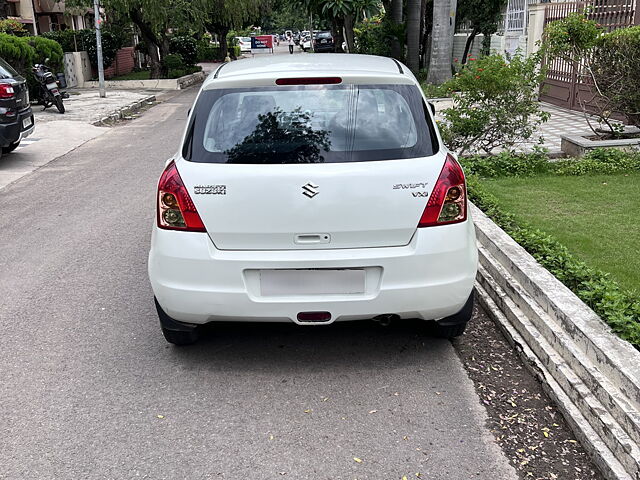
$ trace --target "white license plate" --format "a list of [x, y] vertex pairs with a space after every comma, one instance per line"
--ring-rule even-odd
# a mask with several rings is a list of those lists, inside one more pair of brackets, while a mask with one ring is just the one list
[[323, 39], [324, 40], [321, 40], [322, 45], [323, 44], [327, 43], [327, 40]]
[[46, 85], [49, 90], [53, 90], [58, 88], [57, 84], [55, 83], [50, 83]]
[[340, 270], [260, 270], [260, 276], [261, 296], [330, 295], [362, 294], [365, 290], [365, 269], [342, 269]]
[[22, 123], [23, 129], [27, 129], [28, 128], [32, 125], [32, 120], [30, 116], [29, 118], [23, 119]]

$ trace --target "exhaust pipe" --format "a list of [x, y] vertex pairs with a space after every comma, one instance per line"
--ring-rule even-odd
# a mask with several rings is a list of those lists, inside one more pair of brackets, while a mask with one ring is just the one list
[[379, 315], [373, 318], [373, 320], [380, 324], [381, 326], [386, 327], [390, 325], [392, 321], [393, 320], [397, 320], [400, 318], [399, 315], [395, 314], [382, 314], [384, 315]]

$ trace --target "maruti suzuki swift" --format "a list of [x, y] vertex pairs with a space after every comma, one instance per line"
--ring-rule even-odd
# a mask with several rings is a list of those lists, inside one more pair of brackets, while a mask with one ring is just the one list
[[238, 61], [222, 65], [204, 83], [191, 110], [179, 151], [168, 161], [157, 186], [157, 214], [153, 229], [148, 269], [163, 334], [168, 342], [182, 346], [198, 339], [198, 326], [211, 322], [293, 322], [300, 325], [325, 325], [340, 321], [375, 319], [384, 321], [416, 318], [431, 322], [436, 334], [443, 337], [461, 336], [471, 316], [477, 261], [474, 227], [469, 214], [464, 173], [454, 155], [443, 145], [431, 111], [416, 79], [404, 65], [390, 58], [361, 55], [287, 55]]

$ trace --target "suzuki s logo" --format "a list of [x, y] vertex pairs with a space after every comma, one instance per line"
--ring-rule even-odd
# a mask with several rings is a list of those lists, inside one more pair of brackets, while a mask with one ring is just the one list
[[320, 187], [311, 183], [308, 183], [302, 187], [303, 191], [303, 195], [307, 196], [308, 198], [312, 198], [316, 196], [319, 193], [318, 188]]

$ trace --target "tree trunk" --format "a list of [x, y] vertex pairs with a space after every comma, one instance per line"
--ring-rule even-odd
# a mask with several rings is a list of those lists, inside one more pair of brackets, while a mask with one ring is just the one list
[[[162, 36], [159, 47], [161, 56], [161, 59], [167, 58], [165, 57], [170, 54], [170, 42], [168, 36], [165, 31]], [[161, 70], [163, 78], [168, 78], [169, 72], [168, 67], [161, 60]]]
[[0, 19], [4, 19], [7, 18], [8, 14], [8, 9], [7, 0], [0, 0]]
[[427, 55], [425, 50], [426, 38], [428, 34], [426, 31], [426, 16], [427, 0], [421, 0], [421, 10], [420, 23], [419, 62], [419, 69], [422, 70], [426, 67], [425, 59]]
[[467, 39], [463, 56], [461, 60], [461, 62], [463, 65], [467, 63], [471, 46], [472, 45], [475, 38], [479, 32], [476, 28], [474, 28], [471, 33], [469, 37]]
[[344, 31], [347, 48], [349, 53], [354, 53], [355, 49], [354, 40], [354, 19], [353, 15], [346, 15], [344, 21]]
[[223, 60], [226, 58], [229, 52], [228, 45], [227, 36], [229, 32], [229, 27], [225, 26], [219, 26], [216, 32], [219, 36], [220, 54]]
[[[403, 18], [403, 0], [392, 0], [391, 5], [391, 19], [395, 26], [402, 24]], [[402, 53], [403, 46], [398, 38], [394, 37], [392, 40], [391, 49], [391, 54], [394, 58], [398, 59], [402, 59]]]
[[148, 48], [148, 53], [150, 61], [150, 79], [156, 79], [161, 78], [162, 74], [162, 71], [158, 47], [159, 42], [152, 28], [143, 18], [140, 9], [131, 9], [129, 16], [134, 24], [139, 28], [142, 37], [146, 43]]
[[[344, 40], [343, 31], [344, 23], [344, 19], [340, 18], [332, 18], [332, 27], [334, 42], [335, 53], [343, 53], [342, 44]], [[313, 43], [315, 36], [312, 35], [312, 49], [313, 47]]]
[[433, 11], [433, 21], [430, 64], [427, 79], [428, 83], [437, 84], [441, 84], [452, 78], [452, 70], [451, 66], [452, 62], [453, 41], [455, 30], [455, 12], [457, 4], [457, 0], [434, 0]]
[[419, 70], [419, 58], [420, 36], [420, 26], [421, 0], [407, 0], [407, 20], [406, 24], [407, 28], [407, 65], [414, 74], [417, 75]]

